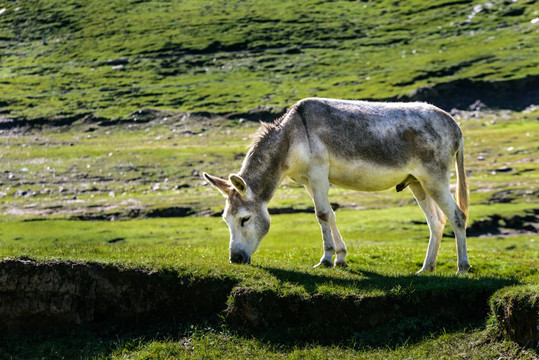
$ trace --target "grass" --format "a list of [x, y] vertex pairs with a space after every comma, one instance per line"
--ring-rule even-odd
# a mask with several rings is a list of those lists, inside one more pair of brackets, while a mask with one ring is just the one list
[[534, 0], [508, 4], [500, 0], [491, 2], [492, 8], [475, 1], [439, 1], [426, 5], [420, 1], [338, 2], [286, 1], [193, 1], [110, 2], [72, 1], [38, 1], [31, 4], [5, 4], [5, 12], [0, 16], [0, 46], [3, 52], [0, 88], [5, 117], [22, 119], [48, 119], [53, 117], [88, 114], [116, 120], [142, 108], [173, 109], [184, 111], [240, 112], [262, 105], [287, 106], [299, 99], [309, 96], [346, 98], [381, 99], [405, 94], [421, 86], [459, 79], [492, 80], [520, 79], [528, 75], [537, 75], [537, 26], [530, 20], [537, 18], [538, 6]]
[[480, 334], [463, 331], [455, 334], [447, 334], [437, 337], [433, 337], [420, 344], [411, 345], [388, 349], [377, 349], [364, 351], [359, 353], [352, 347], [310, 345], [285, 348], [275, 345], [262, 342], [256, 339], [241, 339], [226, 333], [201, 332], [177, 341], [153, 341], [135, 345], [133, 349], [114, 352], [111, 357], [115, 360], [126, 356], [136, 359], [159, 358], [198, 358], [202, 352], [207, 359], [223, 358], [224, 353], [228, 357], [271, 359], [304, 359], [351, 358], [374, 359], [453, 358], [457, 353], [479, 359], [490, 359], [502, 354], [508, 358], [532, 359], [534, 354], [522, 352], [510, 344], [490, 344], [488, 340]]
[[[154, 208], [188, 207], [198, 215], [219, 212], [224, 204], [223, 198], [200, 179], [202, 170], [222, 176], [238, 170], [256, 124], [223, 119], [211, 120], [199, 118], [183, 119], [184, 114], [158, 113], [150, 123], [128, 123], [107, 127], [84, 123], [72, 126], [34, 129], [24, 133], [9, 133], [1, 139], [1, 196], [0, 258], [99, 262], [120, 267], [154, 269], [188, 278], [232, 279], [238, 289], [244, 289], [290, 301], [346, 300], [353, 296], [368, 299], [395, 299], [395, 306], [424, 301], [424, 297], [454, 291], [460, 302], [468, 294], [473, 300], [511, 284], [533, 284], [538, 282], [539, 250], [536, 233], [517, 233], [467, 239], [473, 271], [464, 278], [456, 277], [456, 251], [449, 225], [442, 240], [436, 273], [425, 276], [414, 276], [425, 256], [429, 231], [423, 217], [409, 192], [358, 193], [334, 187], [330, 191], [330, 200], [341, 205], [335, 216], [349, 249], [349, 269], [311, 269], [321, 255], [322, 244], [315, 216], [310, 213], [273, 215], [270, 232], [253, 258], [253, 266], [235, 266], [228, 263], [228, 228], [218, 217], [147, 218], [143, 215]], [[124, 329], [111, 327], [105, 335], [85, 331], [67, 336], [13, 338], [0, 343], [0, 349], [16, 358], [25, 358], [34, 353], [46, 358], [73, 357], [75, 353], [85, 357], [127, 357], [140, 358], [207, 355], [217, 358], [227, 357], [229, 352], [242, 356], [249, 349], [269, 358], [324, 357], [341, 355], [351, 357], [455, 357], [458, 350], [472, 357], [485, 358], [505, 354], [509, 357], [533, 358], [534, 353], [520, 350], [513, 343], [492, 339], [481, 320], [463, 320], [452, 325], [429, 317], [407, 316], [377, 329], [342, 330], [348, 335], [328, 345], [318, 341], [303, 323], [289, 333], [294, 335], [288, 343], [283, 333], [273, 330], [245, 334], [217, 319], [206, 319], [210, 325], [199, 325], [200, 320], [181, 322], [173, 332], [165, 325], [133, 335]], [[456, 113], [465, 135], [466, 166], [471, 191], [470, 224], [496, 214], [508, 219], [516, 215], [524, 216], [536, 207], [536, 164], [537, 111]], [[286, 180], [270, 204], [271, 209], [290, 206], [301, 209], [313, 206], [304, 189]], [[80, 219], [115, 219], [119, 221], [76, 220]], [[367, 209], [351, 210], [359, 205]]]
[[[231, 266], [228, 262], [228, 232], [225, 224], [214, 218], [147, 219], [111, 222], [51, 220], [24, 222], [3, 222], [0, 235], [3, 257], [27, 257], [40, 260], [51, 259], [98, 262], [154, 269], [175, 269], [181, 274], [209, 273], [238, 279], [242, 286], [261, 290], [268, 289], [284, 294], [299, 294], [305, 296], [320, 293], [355, 294], [359, 291], [364, 296], [376, 296], [391, 293], [398, 286], [407, 289], [436, 287], [436, 278], [452, 277], [456, 269], [456, 252], [453, 238], [444, 238], [441, 245], [437, 271], [432, 281], [411, 276], [420, 268], [426, 251], [428, 229], [426, 225], [413, 223], [421, 219], [420, 210], [415, 207], [379, 210], [337, 211], [338, 222], [349, 247], [349, 270], [315, 269], [310, 268], [321, 255], [321, 244], [315, 220], [311, 214], [273, 215], [272, 228], [253, 260], [253, 266]], [[475, 268], [470, 279], [490, 278], [509, 279], [530, 284], [538, 280], [539, 245], [532, 234], [501, 238], [470, 238], [468, 242], [470, 257]], [[503, 213], [520, 213], [524, 205], [502, 205], [497, 208]], [[488, 208], [472, 207], [472, 212], [480, 213]], [[370, 280], [369, 273], [377, 274], [376, 280]], [[395, 280], [399, 275], [404, 275], [403, 279]]]
[[[156, 208], [179, 206], [187, 207], [199, 214], [217, 213], [222, 210], [224, 202], [221, 196], [203, 182], [200, 175], [203, 171], [223, 177], [238, 171], [256, 125], [249, 122], [240, 123], [235, 120], [184, 119], [183, 114], [171, 113], [156, 113], [157, 119], [150, 123], [100, 127], [90, 124], [80, 124], [70, 127], [34, 130], [12, 137], [9, 132], [0, 138], [0, 177], [4, 185], [0, 190], [0, 211], [6, 214], [28, 217], [50, 216], [63, 218], [97, 216], [104, 219], [129, 217]], [[537, 190], [537, 172], [533, 154], [537, 152], [538, 110], [531, 110], [525, 113], [511, 112], [485, 112], [478, 116], [466, 113], [456, 115], [465, 135], [465, 164], [470, 180], [472, 204], [488, 204], [503, 201], [533, 205]], [[332, 186], [330, 190], [330, 200], [343, 206], [354, 208], [379, 208], [393, 206], [414, 205], [415, 201], [408, 191], [395, 193], [394, 189], [377, 193], [360, 193]], [[312, 201], [304, 189], [286, 179], [270, 204], [270, 208], [289, 207], [304, 209], [312, 206]]]
[[[388, 301], [392, 308], [374, 310], [390, 314], [411, 304], [422, 310], [429, 296], [452, 296], [462, 304], [497, 291], [525, 303], [539, 280], [539, 249], [537, 232], [518, 231], [467, 239], [473, 271], [464, 277], [456, 277], [456, 250], [449, 225], [442, 242], [435, 274], [414, 276], [421, 265], [427, 248], [428, 228], [410, 192], [357, 193], [332, 186], [329, 200], [340, 205], [336, 218], [349, 249], [349, 269], [312, 269], [323, 250], [314, 214], [302, 213], [272, 216], [272, 228], [249, 267], [228, 264], [228, 229], [217, 216], [225, 201], [199, 177], [202, 171], [225, 177], [239, 169], [256, 124], [239, 120], [243, 112], [264, 105], [285, 107], [306, 96], [379, 99], [408, 94], [417, 88], [462, 79], [477, 81], [502, 81], [539, 75], [537, 29], [539, 6], [536, 1], [503, 2], [445, 1], [314, 2], [310, 1], [117, 1], [40, 1], [12, 2], [0, 6], [0, 50], [0, 126], [10, 119], [30, 127], [0, 130], [0, 258], [99, 262], [120, 267], [152, 269], [189, 278], [232, 279], [236, 286], [227, 305], [264, 294], [286, 308], [292, 300], [304, 304], [336, 300], [340, 304], [352, 299]], [[0, 338], [0, 358], [335, 358], [536, 358], [538, 353], [499, 337], [480, 316], [447, 321], [428, 316], [405, 316], [375, 328], [317, 329], [313, 335], [343, 333], [325, 342], [309, 333], [313, 329], [303, 323], [248, 332], [232, 325], [231, 316], [217, 315], [207, 319], [183, 319], [140, 329], [110, 325], [98, 330], [79, 329], [70, 334], [34, 335]], [[465, 162], [471, 193], [470, 224], [499, 214], [505, 220], [537, 211], [537, 143], [539, 110], [531, 106], [524, 111], [453, 112], [465, 135]], [[273, 209], [289, 207], [305, 211], [313, 204], [304, 189], [286, 179], [269, 205]], [[181, 218], [147, 218], [153, 210], [181, 208], [195, 215]], [[209, 111], [210, 117], [186, 112]], [[217, 115], [236, 113], [228, 119]]]
[[428, 336], [420, 342], [411, 342], [389, 347], [364, 347], [358, 337], [341, 344], [326, 346], [314, 343], [285, 345], [254, 337], [239, 335], [223, 326], [214, 326], [207, 323], [188, 326], [155, 329], [151, 332], [138, 331], [134, 329], [128, 334], [117, 336], [113, 330], [103, 331], [98, 334], [87, 331], [79, 331], [69, 336], [45, 336], [15, 339], [7, 343], [0, 339], [0, 356], [17, 354], [13, 359], [33, 358], [37, 357], [51, 359], [69, 358], [146, 359], [214, 359], [233, 358], [274, 359], [318, 359], [337, 358], [386, 359], [451, 359], [460, 357], [464, 358], [485, 359], [501, 358], [529, 360], [534, 359], [534, 352], [520, 348], [514, 343], [507, 341], [493, 341], [488, 332], [472, 328], [456, 331], [439, 331]]
[[539, 309], [539, 285], [536, 283], [529, 285], [509, 287], [501, 289], [494, 294], [490, 300], [490, 304], [492, 315], [492, 322], [497, 325], [496, 330], [501, 337], [506, 337], [520, 344], [520, 345], [538, 349], [539, 345], [539, 335], [533, 329], [537, 324]]

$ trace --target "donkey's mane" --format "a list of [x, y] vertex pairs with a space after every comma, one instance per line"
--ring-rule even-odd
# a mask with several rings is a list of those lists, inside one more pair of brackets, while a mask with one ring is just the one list
[[282, 122], [288, 113], [288, 112], [283, 115], [272, 122], [260, 122], [260, 126], [256, 132], [252, 137], [252, 141], [250, 147], [251, 148], [255, 148], [260, 145], [263, 140], [271, 136], [281, 129]]
[[252, 135], [252, 140], [250, 146], [252, 148], [257, 147], [263, 140], [265, 138], [275, 131], [277, 126], [276, 121], [270, 123], [266, 122], [262, 122], [261, 121], [260, 126], [256, 132]]

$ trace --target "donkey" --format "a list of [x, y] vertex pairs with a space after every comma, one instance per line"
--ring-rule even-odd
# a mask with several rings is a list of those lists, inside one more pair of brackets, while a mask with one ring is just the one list
[[[328, 199], [330, 184], [361, 191], [378, 191], [396, 187], [397, 192], [409, 187], [425, 215], [431, 233], [426, 256], [422, 267], [417, 273], [434, 271], [443, 230], [447, 217], [455, 233], [458, 257], [458, 273], [466, 273], [470, 268], [466, 245], [466, 225], [468, 205], [468, 191], [463, 161], [463, 137], [458, 125], [450, 115], [435, 106], [424, 103], [388, 103], [315, 98], [307, 98], [296, 103], [279, 119], [272, 123], [262, 123], [245, 158], [239, 174], [231, 174], [227, 180], [204, 173], [203, 177], [227, 198], [223, 216], [230, 230], [230, 262], [248, 264], [271, 226], [267, 205], [285, 176], [304, 186], [314, 201], [316, 217], [321, 228], [324, 253], [316, 266], [346, 266], [346, 246], [336, 225], [335, 216]], [[456, 191], [457, 205], [450, 191], [450, 172], [453, 161], [456, 161], [457, 183]]]

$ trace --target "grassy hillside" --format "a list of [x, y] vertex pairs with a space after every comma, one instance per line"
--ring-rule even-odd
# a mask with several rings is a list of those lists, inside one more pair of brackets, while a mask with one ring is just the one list
[[286, 106], [298, 99], [309, 96], [380, 99], [405, 94], [421, 86], [459, 79], [506, 80], [539, 74], [539, 21], [539, 3], [534, 0], [485, 2], [468, 0], [448, 1], [317, 1], [231, 1], [217, 0], [153, 1], [43, 0], [28, 2], [8, 2], [0, 16], [0, 104], [3, 117], [29, 119], [89, 115], [110, 118], [121, 118], [140, 108], [172, 109], [186, 111], [238, 112], [264, 105]]

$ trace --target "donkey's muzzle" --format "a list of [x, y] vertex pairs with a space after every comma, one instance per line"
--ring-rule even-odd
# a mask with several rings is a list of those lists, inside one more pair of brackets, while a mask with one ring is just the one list
[[251, 260], [250, 256], [245, 252], [243, 251], [237, 251], [230, 254], [230, 261], [231, 263], [242, 264], [250, 264]]

